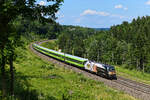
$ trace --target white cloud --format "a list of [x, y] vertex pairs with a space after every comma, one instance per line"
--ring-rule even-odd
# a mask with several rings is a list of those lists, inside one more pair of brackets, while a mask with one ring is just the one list
[[[81, 12], [80, 16], [91, 15], [93, 15], [106, 16], [117, 18], [123, 19], [124, 18], [128, 18], [128, 17], [117, 14], [112, 14], [107, 12], [103, 12], [87, 9], [89, 10], [85, 10], [82, 14]], [[78, 20], [77, 18], [77, 22], [80, 22], [81, 21], [80, 17]], [[129, 8], [123, 8], [127, 10]]]
[[146, 5], [150, 5], [150, 0], [148, 0], [146, 3]]
[[87, 9], [89, 10], [85, 10], [81, 15], [81, 16], [90, 15], [96, 15], [105, 16], [109, 16], [110, 14], [106, 12], [100, 12], [93, 10]]
[[125, 6], [124, 10], [128, 10], [127, 6], [126, 8]]
[[96, 11], [88, 9], [89, 10], [85, 10], [81, 15], [81, 16], [88, 15], [96, 15], [98, 13]]
[[124, 5], [118, 4], [120, 5], [115, 5], [115, 7], [113, 8], [119, 9], [128, 10], [128, 8], [123, 6]]
[[123, 5], [119, 4], [120, 5], [115, 5], [116, 10], [117, 9], [119, 9], [123, 8]]
[[98, 12], [99, 15], [104, 16], [109, 16], [110, 14], [106, 12]]
[[116, 14], [113, 14], [109, 17], [121, 18], [119, 19], [127, 18], [128, 18], [128, 17]]
[[42, 1], [41, 1], [40, 0], [39, 5], [44, 5], [42, 6], [46, 5], [46, 2]]

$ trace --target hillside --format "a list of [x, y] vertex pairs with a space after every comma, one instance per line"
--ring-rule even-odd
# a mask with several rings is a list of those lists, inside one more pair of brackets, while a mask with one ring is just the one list
[[[110, 88], [104, 85], [103, 83], [94, 81], [85, 77], [81, 74], [75, 73], [74, 71], [62, 68], [57, 65], [54, 65], [49, 62], [43, 60], [36, 56], [27, 48], [27, 49], [22, 52], [20, 56], [23, 56], [23, 59], [19, 59], [15, 62], [16, 70], [16, 83], [22, 87], [15, 86], [15, 92], [19, 97], [17, 98], [28, 99], [37, 100], [37, 98], [40, 100], [46, 99], [53, 100], [61, 100], [59, 99], [66, 100], [66, 99], [77, 100], [75, 99], [82, 100], [98, 99], [105, 100], [116, 100], [117, 97], [118, 99], [119, 100], [136, 100], [128, 95], [118, 91]], [[23, 96], [22, 93], [27, 93]], [[20, 50], [22, 49], [17, 49]]]

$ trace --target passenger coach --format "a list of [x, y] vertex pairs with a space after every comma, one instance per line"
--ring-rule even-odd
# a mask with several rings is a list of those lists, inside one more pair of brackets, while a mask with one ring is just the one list
[[33, 48], [38, 51], [44, 54], [52, 57], [65, 62], [79, 67], [94, 72], [99, 75], [110, 79], [117, 79], [115, 69], [113, 66], [108, 65], [94, 62], [90, 61], [87, 59], [76, 56], [75, 56], [68, 54], [60, 52], [50, 49], [40, 46], [36, 44], [33, 44]]

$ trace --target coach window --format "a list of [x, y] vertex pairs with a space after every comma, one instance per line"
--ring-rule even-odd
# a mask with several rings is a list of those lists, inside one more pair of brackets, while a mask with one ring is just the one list
[[68, 58], [69, 60], [77, 63], [82, 64], [82, 62], [74, 59]]

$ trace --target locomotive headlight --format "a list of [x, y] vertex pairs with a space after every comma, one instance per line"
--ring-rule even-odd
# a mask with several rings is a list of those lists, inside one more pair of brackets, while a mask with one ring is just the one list
[[109, 72], [109, 75], [112, 75], [113, 73], [114, 72]]
[[109, 72], [109, 75], [117, 74], [115, 72]]

